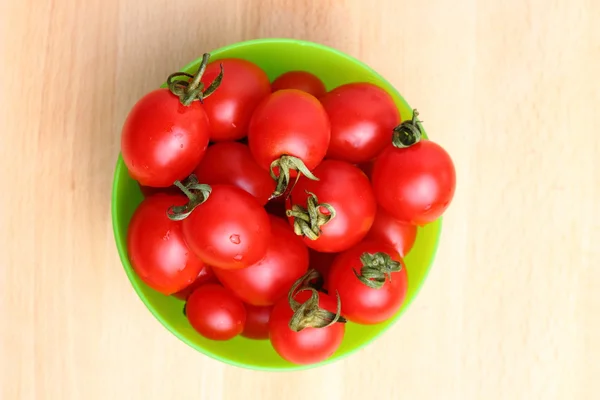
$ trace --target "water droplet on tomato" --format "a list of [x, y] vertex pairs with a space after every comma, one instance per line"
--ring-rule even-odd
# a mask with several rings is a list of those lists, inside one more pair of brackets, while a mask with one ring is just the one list
[[240, 241], [240, 236], [236, 234], [234, 234], [229, 237], [230, 241], [234, 244], [240, 244], [241, 240]]
[[236, 255], [232, 258], [236, 261], [242, 261], [243, 257], [241, 254], [238, 254]]

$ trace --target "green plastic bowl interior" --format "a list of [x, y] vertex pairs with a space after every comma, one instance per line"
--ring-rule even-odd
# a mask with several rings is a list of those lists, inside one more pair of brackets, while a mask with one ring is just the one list
[[[309, 366], [293, 365], [278, 356], [268, 341], [255, 341], [239, 337], [229, 341], [221, 342], [205, 339], [194, 331], [182, 313], [184, 303], [176, 298], [165, 296], [149, 288], [135, 275], [128, 258], [126, 247], [126, 233], [131, 216], [142, 199], [142, 195], [137, 184], [129, 175], [121, 157], [118, 158], [114, 179], [112, 197], [112, 217], [114, 233], [119, 254], [126, 273], [140, 298], [156, 318], [177, 337], [193, 348], [211, 357], [232, 365], [259, 370], [297, 370], [326, 364], [342, 358], [367, 345], [394, 324], [411, 303], [424, 282], [434, 257], [441, 229], [441, 220], [419, 229], [415, 245], [405, 260], [407, 266], [409, 287], [405, 303], [396, 316], [386, 322], [373, 326], [362, 326], [348, 322], [344, 340], [338, 351], [329, 359], [322, 363]], [[226, 58], [241, 58], [254, 62], [264, 70], [272, 80], [282, 73], [293, 70], [309, 71], [322, 79], [328, 90], [343, 84], [353, 82], [369, 82], [384, 88], [393, 98], [404, 120], [412, 117], [412, 110], [396, 90], [383, 78], [363, 63], [335, 49], [309, 42], [286, 39], [265, 39], [238, 43], [213, 51], [211, 60]], [[199, 65], [199, 59], [184, 67], [183, 71], [193, 73]]]

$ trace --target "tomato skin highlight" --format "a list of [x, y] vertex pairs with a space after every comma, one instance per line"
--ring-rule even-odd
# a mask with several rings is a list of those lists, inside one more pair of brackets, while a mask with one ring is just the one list
[[218, 284], [207, 284], [198, 288], [190, 295], [186, 304], [186, 315], [189, 322], [196, 331], [203, 336], [209, 339], [222, 341], [223, 340], [229, 340], [242, 333], [246, 322], [246, 310], [243, 303], [230, 292], [229, 290]]
[[211, 185], [218, 184], [229, 184], [240, 188], [253, 195], [261, 205], [265, 205], [269, 199], [275, 188], [275, 183], [268, 172], [257, 165], [249, 149], [246, 145], [236, 142], [221, 142], [213, 145], [208, 148], [201, 162], [196, 168], [194, 172], [198, 178], [199, 182]]
[[273, 93], [280, 90], [291, 89], [300, 90], [310, 94], [317, 98], [323, 97], [326, 93], [326, 89], [324, 84], [318, 77], [311, 73], [304, 71], [289, 71], [276, 78], [271, 85]]
[[286, 221], [273, 216], [269, 216], [271, 224], [271, 234], [268, 240], [268, 246], [265, 256], [256, 263], [245, 268], [234, 270], [222, 270], [215, 267], [214, 272], [222, 284], [229, 289], [245, 303], [257, 306], [273, 305], [281, 298], [286, 297], [292, 284], [305, 274], [308, 268], [308, 251], [302, 240], [295, 234]]
[[379, 207], [373, 224], [366, 238], [385, 243], [392, 245], [401, 257], [405, 257], [412, 248], [416, 240], [417, 232], [417, 226], [405, 223], [398, 220], [393, 217], [383, 209]]
[[269, 338], [269, 321], [273, 306], [256, 306], [245, 304], [247, 316], [244, 330], [241, 335], [248, 338], [256, 340], [265, 340]]
[[[342, 341], [345, 331], [345, 325], [339, 322], [324, 328], [313, 328], [309, 327], [297, 332], [292, 331], [288, 325], [293, 313], [287, 298], [283, 298], [274, 306], [269, 323], [269, 338], [276, 352], [287, 361], [297, 364], [311, 364], [320, 362], [325, 360], [335, 353]], [[336, 298], [323, 293], [319, 293], [319, 306], [335, 314], [337, 307], [337, 302]], [[310, 291], [303, 291], [296, 294], [294, 298], [301, 304], [310, 298]]]
[[400, 122], [400, 114], [391, 96], [383, 89], [369, 83], [350, 83], [334, 89], [320, 99], [331, 121], [331, 140], [326, 158], [340, 160], [357, 164], [366, 162], [376, 157], [386, 146], [390, 142], [393, 130]]
[[182, 300], [186, 300], [196, 289], [205, 284], [210, 283], [218, 283], [218, 280], [212, 269], [208, 265], [204, 265], [200, 272], [194, 281], [189, 285], [183, 289], [173, 294], [173, 296]]
[[[368, 178], [358, 167], [342, 161], [332, 160], [325, 160], [312, 172], [319, 177], [319, 181], [315, 181], [301, 177], [293, 190], [287, 206], [288, 211], [296, 204], [306, 207], [309, 192], [317, 196], [319, 203], [328, 203], [336, 210], [336, 216], [321, 227], [321, 233], [319, 238], [312, 240], [305, 237], [303, 239], [307, 246], [319, 252], [334, 253], [348, 249], [363, 239], [369, 231], [374, 220], [377, 208], [376, 202]], [[293, 225], [293, 217], [288, 220]]]
[[128, 228], [127, 239], [128, 254], [132, 267], [136, 273], [148, 286], [165, 295], [170, 295], [179, 291], [192, 284], [205, 265], [196, 255], [191, 252], [183, 237], [182, 226], [181, 222], [169, 220], [165, 212], [171, 205], [183, 205], [188, 201], [184, 196], [178, 195], [157, 194], [145, 199], [138, 207], [133, 215]]
[[[337, 292], [341, 298], [342, 310], [342, 315], [350, 321], [361, 324], [375, 324], [385, 321], [395, 315], [401, 307], [406, 295], [408, 278], [406, 268], [401, 258], [391, 245], [371, 241], [364, 241], [339, 255], [332, 264], [328, 279], [328, 289], [333, 293]], [[360, 257], [364, 253], [374, 254], [378, 252], [382, 252], [388, 254], [394, 260], [402, 264], [402, 269], [398, 272], [391, 273], [392, 278], [387, 280], [381, 288], [377, 289], [371, 288], [362, 283], [355, 275], [354, 271], [360, 273], [362, 265]]]
[[398, 220], [407, 223], [421, 226], [433, 222], [439, 218], [447, 208], [454, 196], [456, 181], [456, 173], [452, 160], [446, 151], [436, 143], [424, 139], [408, 148], [397, 148], [390, 144], [374, 162], [371, 179], [376, 199], [380, 206], [392, 216]]
[[271, 86], [267, 75], [262, 69], [252, 62], [241, 59], [231, 58], [213, 61], [209, 63], [201, 80], [207, 88], [218, 75], [222, 63], [224, 74], [220, 85], [216, 91], [203, 101], [210, 125], [210, 140], [214, 142], [238, 140], [246, 136], [250, 119], [254, 110], [261, 100], [271, 94]]
[[123, 127], [121, 139], [121, 149], [123, 160], [129, 172], [130, 176], [144, 186], [161, 187], [167, 187], [173, 185], [173, 181], [185, 179], [193, 170], [200, 161], [208, 145], [209, 135], [209, 127], [208, 118], [202, 104], [198, 101], [192, 102], [190, 106], [184, 106], [177, 96], [173, 95], [168, 89], [157, 89], [147, 94], [136, 103], [128, 115]]
[[215, 268], [232, 269], [244, 268], [257, 262], [266, 254], [270, 232], [270, 222], [266, 212], [252, 195], [241, 189], [231, 185], [216, 184], [212, 186], [212, 192], [206, 201], [194, 209], [190, 215], [182, 221], [182, 229], [184, 237], [190, 248], [195, 254], [207, 264]]

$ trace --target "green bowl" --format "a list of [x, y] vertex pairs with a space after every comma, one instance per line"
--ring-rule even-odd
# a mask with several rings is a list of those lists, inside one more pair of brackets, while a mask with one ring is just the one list
[[[183, 315], [183, 302], [173, 297], [165, 296], [146, 286], [137, 276], [133, 270], [127, 255], [126, 238], [128, 225], [134, 211], [143, 198], [138, 185], [129, 175], [121, 157], [117, 161], [112, 193], [112, 219], [115, 238], [119, 254], [126, 273], [138, 295], [151, 312], [167, 329], [184, 342], [198, 351], [213, 358], [232, 365], [258, 370], [280, 371], [305, 369], [330, 363], [345, 357], [372, 342], [394, 324], [414, 299], [424, 282], [434, 258], [441, 229], [441, 219], [418, 230], [416, 243], [405, 259], [409, 285], [406, 300], [402, 308], [392, 319], [374, 326], [364, 326], [348, 323], [342, 345], [332, 357], [319, 364], [300, 366], [289, 363], [278, 356], [268, 341], [255, 341], [240, 337], [223, 342], [209, 340], [196, 333]], [[328, 90], [349, 82], [369, 82], [384, 88], [393, 98], [404, 120], [412, 117], [412, 110], [396, 90], [381, 76], [365, 64], [337, 50], [315, 43], [289, 39], [264, 39], [237, 43], [211, 52], [211, 60], [226, 58], [241, 58], [254, 62], [266, 72], [271, 80], [286, 71], [301, 70], [312, 72], [323, 80]], [[185, 72], [194, 73], [198, 66], [200, 58], [183, 68]]]

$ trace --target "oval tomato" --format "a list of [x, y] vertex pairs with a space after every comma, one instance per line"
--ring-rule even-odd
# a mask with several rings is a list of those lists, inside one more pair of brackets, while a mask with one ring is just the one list
[[248, 338], [258, 340], [269, 339], [269, 321], [273, 306], [256, 306], [245, 304], [247, 315], [245, 326], [241, 335]]
[[261, 205], [265, 205], [269, 199], [275, 188], [275, 184], [268, 172], [257, 165], [249, 149], [246, 145], [235, 142], [223, 142], [214, 144], [208, 148], [202, 160], [195, 170], [195, 174], [200, 182], [211, 185], [216, 184], [229, 184], [240, 188], [253, 195]]
[[401, 257], [405, 257], [414, 245], [417, 234], [417, 227], [397, 220], [379, 206], [373, 224], [367, 236], [368, 239], [389, 244], [394, 247]]
[[257, 163], [264, 169], [272, 171], [272, 176], [278, 175], [277, 187], [274, 196], [278, 196], [285, 192], [291, 176], [295, 176], [295, 172], [299, 170], [302, 174], [310, 176], [310, 172], [321, 162], [327, 151], [330, 137], [330, 131], [329, 120], [323, 107], [315, 97], [302, 91], [289, 89], [275, 92], [265, 99], [256, 109], [250, 123], [248, 134], [249, 147]]
[[371, 178], [374, 192], [379, 205], [395, 218], [403, 222], [419, 225], [424, 225], [432, 222], [439, 218], [448, 207], [454, 195], [456, 180], [456, 175], [454, 165], [448, 153], [440, 145], [425, 139], [421, 140], [421, 129], [416, 118], [417, 114], [416, 109], [413, 119], [405, 122], [395, 130], [394, 143], [389, 145], [376, 160], [373, 166]]
[[218, 268], [214, 269], [215, 274], [223, 285], [231, 290], [238, 297], [246, 303], [259, 306], [271, 305], [287, 294], [293, 284], [308, 271], [308, 250], [302, 241], [292, 230], [285, 220], [269, 215], [271, 223], [271, 235], [268, 239], [268, 248], [265, 255], [260, 261], [246, 268], [237, 270], [222, 270]]
[[271, 85], [273, 92], [286, 89], [295, 89], [303, 91], [312, 95], [318, 98], [326, 94], [326, 89], [324, 84], [318, 77], [311, 73], [304, 71], [291, 71], [283, 74], [276, 78]]
[[353, 163], [363, 163], [375, 158], [386, 146], [390, 142], [392, 130], [400, 123], [400, 114], [391, 96], [381, 88], [369, 83], [351, 83], [335, 88], [320, 99], [331, 121], [331, 141], [327, 154], [327, 158], [341, 160]]
[[218, 77], [222, 65], [224, 73], [219, 89], [204, 101], [204, 105], [210, 125], [210, 140], [214, 142], [238, 140], [246, 136], [250, 119], [254, 110], [261, 100], [271, 93], [270, 82], [266, 74], [260, 67], [249, 61], [241, 59], [230, 58], [214, 61], [208, 65], [202, 79], [203, 83], [208, 84]]
[[[301, 178], [296, 185], [288, 202], [288, 214], [297, 234], [303, 235], [305, 243], [308, 247], [320, 252], [340, 252], [353, 246], [366, 236], [374, 220], [377, 208], [369, 180], [363, 172], [355, 166], [345, 162], [333, 160], [324, 160], [314, 171], [315, 175], [319, 177], [319, 181]], [[322, 206], [316, 207], [319, 215], [318, 220], [307, 222], [303, 219], [309, 219], [309, 209], [314, 200], [321, 205], [326, 204], [334, 210], [335, 214], [330, 220], [331, 212]]]
[[334, 261], [328, 277], [328, 289], [339, 294], [342, 306], [342, 315], [349, 320], [361, 324], [376, 324], [391, 318], [400, 308], [407, 292], [407, 273], [400, 257], [393, 247], [387, 244], [370, 241], [364, 241], [339, 255]]
[[137, 274], [147, 285], [163, 294], [168, 295], [178, 292], [193, 282], [205, 266], [201, 260], [189, 249], [183, 237], [182, 222], [172, 221], [166, 216], [166, 210], [173, 205], [182, 205], [186, 203], [186, 197], [178, 195], [157, 194], [145, 199], [138, 207], [134, 213], [128, 228], [127, 239], [128, 254], [132, 267]]
[[190, 295], [186, 304], [185, 312], [188, 320], [192, 326], [198, 333], [207, 338], [213, 340], [228, 340], [233, 338], [243, 332], [246, 320], [246, 310], [242, 301], [235, 297], [229, 290], [218, 284], [206, 284], [197, 289]]
[[205, 265], [200, 271], [200, 272], [194, 281], [189, 285], [183, 289], [173, 294], [173, 296], [183, 300], [187, 300], [191, 293], [201, 286], [208, 283], [218, 283], [216, 276], [212, 270], [209, 266]]

